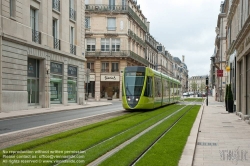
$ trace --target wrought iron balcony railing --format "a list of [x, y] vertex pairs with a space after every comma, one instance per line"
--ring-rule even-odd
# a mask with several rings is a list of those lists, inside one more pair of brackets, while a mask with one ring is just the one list
[[101, 72], [109, 72], [109, 69], [107, 68], [105, 69], [101, 69]]
[[52, 3], [52, 8], [60, 12], [60, 0], [53, 0]]
[[111, 72], [119, 72], [119, 69], [111, 69]]
[[56, 38], [54, 38], [54, 48], [60, 50], [61, 49], [60, 46], [60, 40]]
[[32, 32], [32, 40], [33, 42], [41, 44], [41, 32], [37, 31], [33, 29]]
[[76, 55], [76, 46], [72, 44], [70, 44], [70, 53]]
[[139, 37], [131, 30], [129, 28], [128, 33], [128, 35], [133, 39], [135, 40], [143, 46], [147, 46], [146, 45], [145, 41], [144, 41]]
[[90, 73], [91, 71], [92, 73], [96, 71], [94, 69], [90, 69]]
[[89, 5], [85, 5], [85, 11], [88, 12], [97, 12], [106, 13], [104, 12], [111, 13], [109, 12], [116, 13], [124, 13], [128, 14], [141, 26], [144, 31], [147, 31], [147, 27], [146, 25], [132, 9], [127, 5], [111, 5], [95, 4], [87, 4]]
[[100, 50], [96, 50], [95, 52], [91, 51], [93, 52], [86, 52], [86, 57], [125, 57], [130, 58], [139, 62], [147, 66], [149, 65], [148, 59], [147, 61], [144, 57], [142, 57], [132, 51], [128, 50], [114, 51], [104, 52]]
[[69, 18], [75, 21], [76, 19], [76, 11], [74, 9], [70, 8], [69, 9]]

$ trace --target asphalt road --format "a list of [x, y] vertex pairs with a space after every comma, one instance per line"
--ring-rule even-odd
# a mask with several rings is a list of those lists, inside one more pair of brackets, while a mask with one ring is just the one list
[[29, 116], [14, 118], [12, 119], [0, 120], [0, 136], [1, 134], [12, 133], [18, 131], [29, 129], [42, 126], [54, 124], [83, 118], [100, 114], [111, 112], [124, 110], [123, 109], [120, 101], [118, 102], [111, 102], [114, 104], [105, 106], [97, 107], [86, 108], [82, 109], [65, 111], [56, 112], [43, 114]]

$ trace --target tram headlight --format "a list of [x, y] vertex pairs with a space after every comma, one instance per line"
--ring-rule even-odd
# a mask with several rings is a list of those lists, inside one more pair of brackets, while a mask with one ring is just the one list
[[134, 99], [138, 102], [139, 99], [138, 98]]
[[128, 96], [127, 100], [130, 101], [131, 100]]

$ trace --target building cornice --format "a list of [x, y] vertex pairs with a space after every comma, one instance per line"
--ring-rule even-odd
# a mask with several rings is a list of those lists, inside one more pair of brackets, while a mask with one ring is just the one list
[[233, 17], [233, 16], [235, 13], [237, 6], [237, 5], [239, 2], [239, 0], [233, 0], [232, 2], [228, 16], [227, 26], [229, 26], [231, 24]]
[[18, 44], [25, 45], [25, 46], [34, 48], [44, 51], [54, 54], [55, 54], [67, 57], [73, 59], [79, 60], [82, 61], [86, 61], [86, 58], [85, 57], [81, 57], [79, 56], [73, 55], [69, 53], [57, 50], [53, 48], [51, 48], [47, 46], [43, 46], [43, 45], [32, 42], [26, 41], [28, 40], [22, 40], [24, 39], [14, 37], [9, 35], [5, 33], [2, 33], [2, 36], [4, 40], [13, 42]]

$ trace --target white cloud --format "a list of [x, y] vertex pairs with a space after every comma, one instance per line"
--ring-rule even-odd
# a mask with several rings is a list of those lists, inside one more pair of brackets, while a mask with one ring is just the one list
[[174, 56], [181, 58], [182, 55], [185, 55], [185, 59], [189, 72], [189, 76], [200, 75], [208, 75], [210, 68], [210, 58], [213, 54], [215, 37], [215, 28], [217, 25], [217, 19], [219, 12], [221, 2], [217, 0], [171, 0], [163, 1], [141, 0], [137, 0], [137, 4], [139, 4], [143, 13], [150, 23], [150, 32], [153, 37], [159, 42], [163, 44], [170, 53]]

